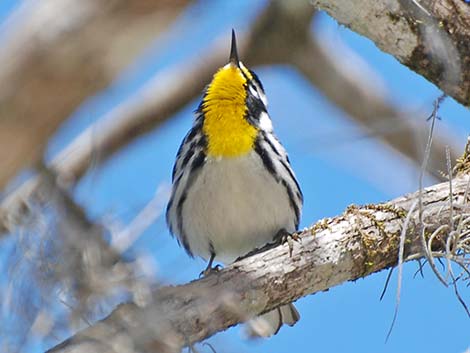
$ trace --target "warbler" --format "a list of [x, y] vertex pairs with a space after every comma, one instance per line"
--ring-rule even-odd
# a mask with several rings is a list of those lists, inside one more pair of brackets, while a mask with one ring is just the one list
[[[303, 201], [303, 197], [285, 149], [274, 134], [271, 120], [267, 111], [267, 100], [262, 83], [254, 72], [246, 68], [238, 57], [235, 32], [232, 31], [231, 51], [228, 64], [219, 69], [205, 89], [202, 100], [195, 112], [195, 119], [192, 127], [183, 140], [177, 154], [172, 176], [172, 192], [167, 208], [166, 216], [170, 231], [191, 257], [198, 256], [208, 261], [207, 271], [211, 270], [214, 259], [226, 265], [253, 250], [273, 241], [279, 235], [292, 233], [297, 230]], [[277, 333], [283, 323], [293, 326], [299, 319], [299, 315], [292, 303], [276, 309], [250, 321], [248, 327], [249, 335], [267, 337]]]

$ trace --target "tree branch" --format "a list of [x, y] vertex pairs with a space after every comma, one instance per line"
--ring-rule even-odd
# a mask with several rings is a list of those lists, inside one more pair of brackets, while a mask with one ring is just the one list
[[187, 1], [163, 1], [85, 0], [81, 1], [67, 0], [46, 0], [38, 2], [27, 2], [8, 21], [1, 39], [0, 64], [0, 153], [0, 190], [23, 168], [33, 165], [42, 159], [43, 150], [49, 138], [60, 124], [87, 98], [107, 86], [121, 70], [129, 64], [154, 38], [159, 33], [165, 29], [186, 5]]
[[312, 3], [318, 8], [324, 10], [342, 24], [350, 28], [354, 31], [370, 39], [383, 51], [391, 54], [402, 63], [426, 78], [463, 105], [470, 106], [470, 8], [465, 1], [457, 0], [403, 0], [395, 1], [379, 0], [375, 1], [359, 0], [316, 0]]
[[[351, 206], [340, 216], [323, 220], [301, 233], [301, 243], [296, 243], [291, 258], [287, 244], [272, 247], [235, 263], [218, 273], [185, 285], [159, 288], [154, 291], [153, 302], [141, 307], [134, 304], [124, 304], [115, 309], [110, 316], [77, 334], [48, 352], [68, 352], [79, 353], [92, 350], [122, 352], [115, 342], [125, 342], [139, 352], [165, 346], [166, 351], [176, 352], [185, 345], [201, 341], [216, 333], [246, 320], [252, 316], [260, 314], [304, 296], [328, 289], [344, 282], [364, 277], [397, 264], [399, 240], [404, 221], [411, 206], [419, 196], [418, 192], [382, 204], [359, 207]], [[420, 210], [411, 213], [409, 226], [406, 233], [405, 259], [417, 259], [424, 256], [420, 241], [420, 233], [423, 228], [434, 256], [448, 256], [452, 260], [458, 261], [457, 256], [451, 257], [466, 247], [470, 237], [469, 232], [470, 208], [465, 200], [470, 179], [467, 175], [453, 179], [453, 195], [450, 203], [448, 182], [429, 187], [422, 192], [423, 225], [419, 226]], [[453, 229], [441, 227], [454, 222], [449, 222], [450, 215], [459, 220], [459, 243], [454, 245], [451, 253], [446, 253], [446, 240], [457, 232]]]

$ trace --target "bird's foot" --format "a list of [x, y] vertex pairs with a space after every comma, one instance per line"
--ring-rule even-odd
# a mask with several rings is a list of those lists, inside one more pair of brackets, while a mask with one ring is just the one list
[[294, 241], [298, 242], [302, 241], [298, 233], [290, 233], [286, 230], [284, 228], [280, 230], [279, 230], [277, 234], [276, 235], [275, 234], [274, 241], [279, 243], [280, 244], [285, 244], [287, 243], [289, 247], [289, 256], [292, 257], [292, 254], [294, 246]]
[[199, 277], [206, 277], [211, 274], [214, 273], [216, 273], [222, 270], [222, 266], [221, 265], [217, 265], [213, 267], [212, 266], [208, 266], [205, 270], [200, 273]]

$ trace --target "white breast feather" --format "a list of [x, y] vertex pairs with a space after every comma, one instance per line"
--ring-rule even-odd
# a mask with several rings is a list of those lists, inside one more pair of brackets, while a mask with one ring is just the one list
[[251, 152], [247, 155], [235, 158], [219, 159], [208, 159], [188, 193], [183, 209], [183, 225], [192, 253], [206, 259], [210, 257], [210, 244], [212, 244], [218, 261], [228, 263], [256, 248], [264, 245], [272, 240], [277, 231], [283, 228], [290, 232], [295, 231], [295, 214], [291, 208], [285, 187], [276, 181], [272, 175], [265, 169], [259, 156], [255, 152]]

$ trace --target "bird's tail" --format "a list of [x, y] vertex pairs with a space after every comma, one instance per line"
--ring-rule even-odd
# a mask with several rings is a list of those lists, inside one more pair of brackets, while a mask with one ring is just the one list
[[285, 324], [292, 326], [300, 319], [300, 315], [294, 305], [292, 303], [282, 306], [264, 314], [253, 319], [247, 322], [247, 332], [248, 336], [252, 338], [261, 337], [269, 337], [276, 334], [279, 330], [282, 325]]

